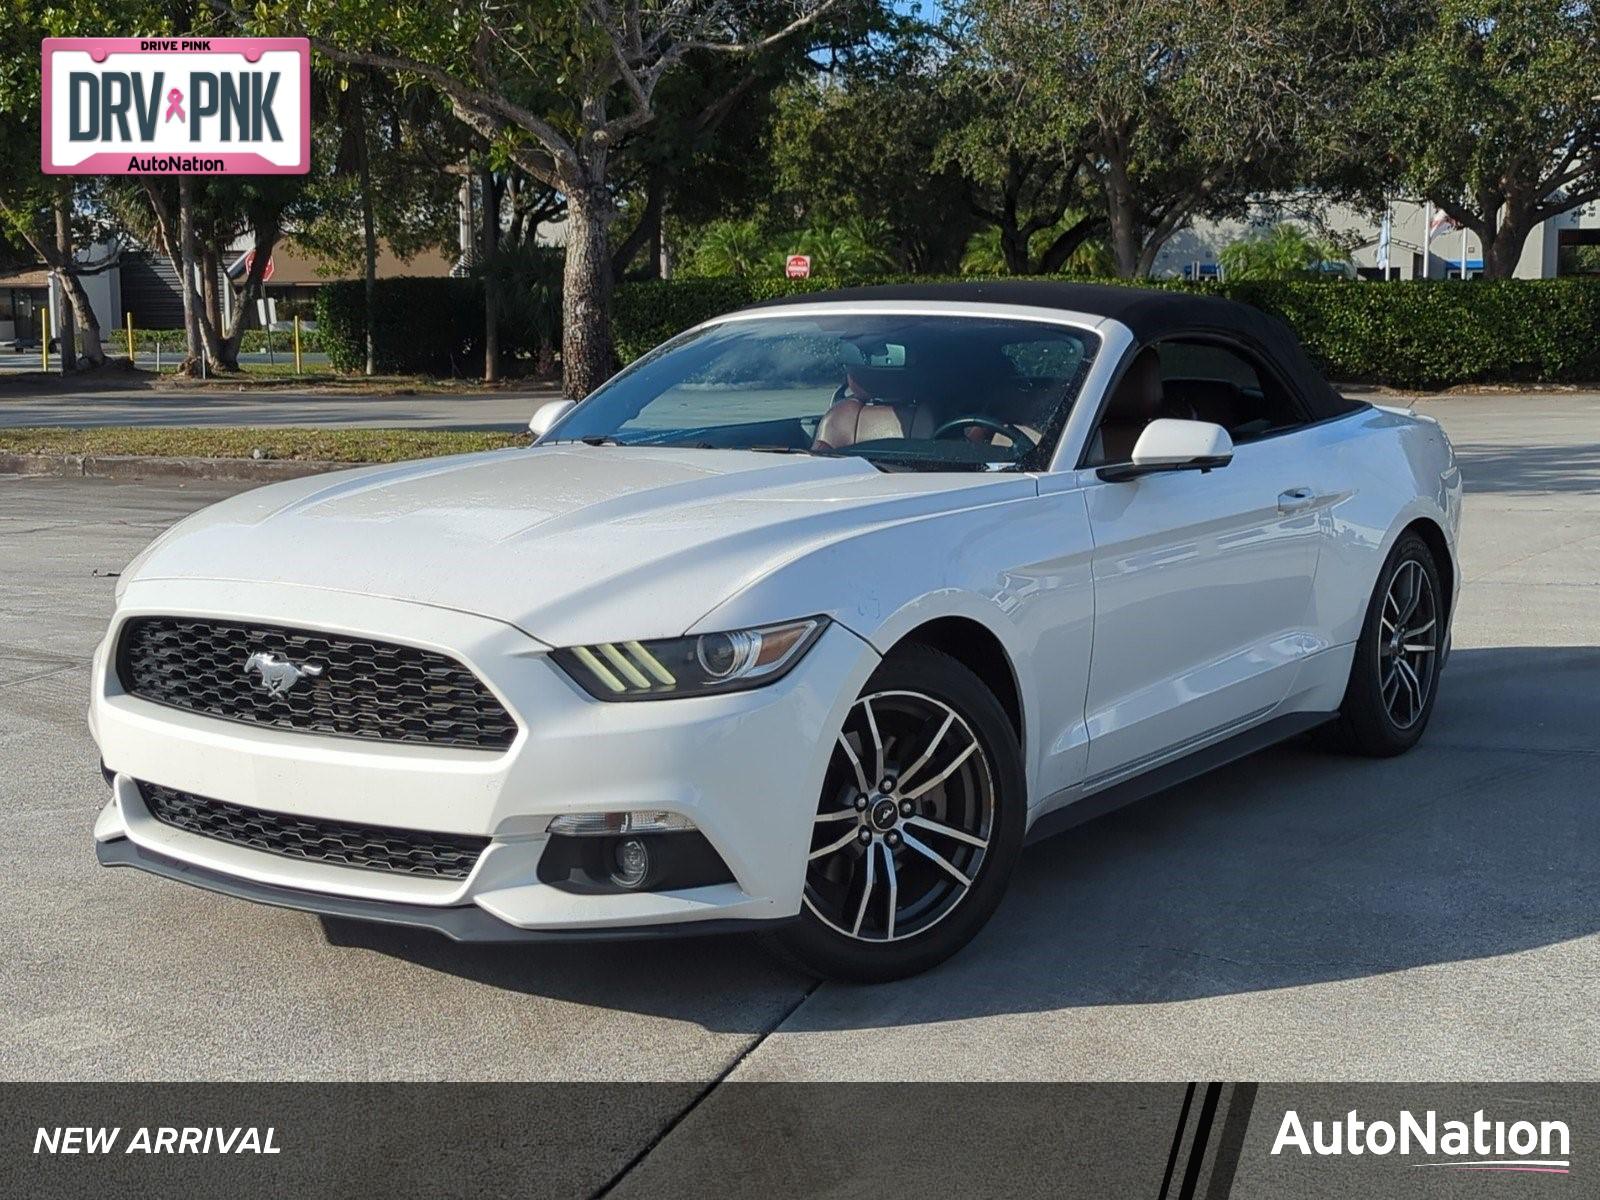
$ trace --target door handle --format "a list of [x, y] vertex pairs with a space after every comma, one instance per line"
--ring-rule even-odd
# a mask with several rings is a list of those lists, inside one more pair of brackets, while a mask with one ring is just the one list
[[1312, 488], [1302, 486], [1288, 489], [1278, 495], [1277, 506], [1279, 513], [1288, 514], [1298, 512], [1309, 508], [1316, 502]]

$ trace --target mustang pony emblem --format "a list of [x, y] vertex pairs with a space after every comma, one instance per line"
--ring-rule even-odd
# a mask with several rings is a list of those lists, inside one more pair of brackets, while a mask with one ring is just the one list
[[245, 673], [256, 672], [260, 677], [258, 687], [273, 696], [282, 696], [296, 686], [302, 678], [316, 678], [323, 674], [324, 667], [308, 664], [300, 667], [286, 658], [280, 658], [269, 652], [256, 652], [251, 654], [244, 664]]

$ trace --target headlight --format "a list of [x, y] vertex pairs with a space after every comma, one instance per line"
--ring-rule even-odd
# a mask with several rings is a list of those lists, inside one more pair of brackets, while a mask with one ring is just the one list
[[551, 654], [555, 662], [591, 695], [601, 700], [616, 701], [675, 698], [749, 689], [778, 680], [796, 664], [821, 633], [827, 619], [816, 617], [772, 626], [648, 641], [626, 641], [557, 649]]

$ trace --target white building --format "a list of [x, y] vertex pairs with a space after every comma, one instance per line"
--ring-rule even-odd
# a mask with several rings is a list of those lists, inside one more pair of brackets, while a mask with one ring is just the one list
[[[1246, 219], [1202, 220], [1172, 237], [1156, 260], [1157, 277], [1216, 277], [1220, 252], [1229, 244], [1264, 232], [1284, 220], [1353, 247], [1351, 257], [1363, 278], [1383, 278], [1377, 265], [1382, 219], [1346, 206], [1319, 202], [1304, 197], [1258, 199]], [[1483, 272], [1483, 249], [1478, 235], [1446, 225], [1425, 248], [1425, 230], [1431, 209], [1419, 201], [1395, 201], [1390, 209], [1389, 279], [1460, 278], [1464, 260], [1468, 279]], [[1576, 209], [1543, 223], [1530, 234], [1514, 274], [1519, 278], [1552, 278], [1562, 275], [1595, 273], [1600, 267], [1600, 201]], [[1584, 253], [1581, 247], [1598, 247]]]

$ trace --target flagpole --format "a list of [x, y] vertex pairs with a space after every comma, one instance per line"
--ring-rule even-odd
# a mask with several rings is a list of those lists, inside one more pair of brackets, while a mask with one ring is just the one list
[[1468, 249], [1468, 230], [1464, 224], [1461, 229], [1460, 251], [1461, 261], [1460, 278], [1465, 281], [1468, 277], [1467, 257]]
[[1425, 280], [1431, 278], [1431, 246], [1433, 214], [1431, 200], [1425, 202], [1424, 212], [1423, 245], [1423, 276]]

